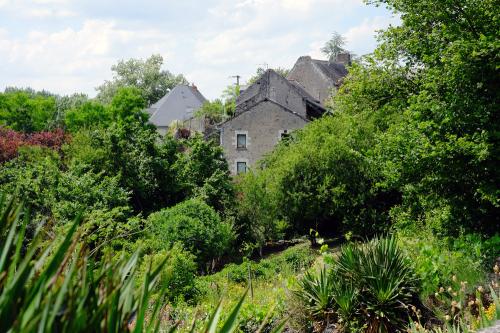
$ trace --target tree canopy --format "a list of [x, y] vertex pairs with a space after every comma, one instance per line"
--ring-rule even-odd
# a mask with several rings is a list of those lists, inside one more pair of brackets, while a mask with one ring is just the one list
[[97, 98], [104, 103], [109, 103], [120, 87], [135, 87], [140, 91], [147, 105], [151, 105], [157, 101], [178, 84], [188, 84], [183, 75], [175, 75], [167, 70], [162, 69], [163, 61], [163, 57], [157, 53], [145, 60], [139, 59], [120, 60], [117, 64], [113, 65], [111, 69], [113, 73], [113, 79], [96, 88], [98, 92]]

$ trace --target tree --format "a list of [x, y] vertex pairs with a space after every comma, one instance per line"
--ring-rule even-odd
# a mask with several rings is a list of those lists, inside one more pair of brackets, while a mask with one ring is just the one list
[[201, 108], [196, 111], [195, 116], [198, 117], [206, 117], [211, 124], [216, 124], [220, 122], [225, 120], [233, 115], [235, 111], [236, 107], [236, 101], [240, 93], [240, 86], [236, 85], [229, 85], [224, 90], [220, 99], [217, 99], [211, 102], [206, 102]]
[[[500, 179], [498, 164], [500, 123], [498, 119], [499, 92], [498, 87], [498, 73], [500, 46], [498, 39], [500, 16], [497, 2], [493, 0], [436, 1], [386, 0], [372, 3], [386, 5], [389, 9], [400, 13], [402, 21], [401, 27], [390, 27], [380, 35], [382, 43], [375, 52], [379, 60], [400, 64], [414, 91], [404, 98], [409, 107], [402, 109], [405, 120], [391, 127], [383, 137], [375, 153], [380, 159], [385, 175], [386, 185], [399, 188], [403, 197], [403, 203], [397, 215], [402, 219], [409, 217], [432, 226], [437, 233], [458, 233], [462, 230], [496, 233], [500, 227], [499, 209], [500, 205], [498, 186]], [[387, 100], [399, 100], [401, 96], [387, 95]]]
[[346, 38], [337, 32], [333, 32], [331, 39], [326, 42], [323, 48], [321, 48], [321, 51], [328, 57], [329, 61], [333, 62], [339, 54], [347, 52], [347, 50], [343, 48], [346, 42]]
[[96, 88], [98, 92], [97, 99], [105, 103], [109, 103], [120, 87], [136, 87], [141, 92], [142, 96], [145, 100], [147, 105], [151, 105], [157, 101], [178, 84], [186, 84], [187, 82], [183, 75], [175, 75], [167, 70], [162, 70], [163, 56], [156, 54], [145, 60], [139, 59], [120, 60], [117, 64], [112, 66], [111, 70], [114, 72], [112, 81], [107, 81], [102, 85]]
[[6, 126], [17, 131], [32, 132], [47, 130], [52, 128], [56, 117], [56, 102], [54, 97], [41, 94], [36, 94], [18, 90], [12, 90], [2, 94], [0, 92], [0, 125]]

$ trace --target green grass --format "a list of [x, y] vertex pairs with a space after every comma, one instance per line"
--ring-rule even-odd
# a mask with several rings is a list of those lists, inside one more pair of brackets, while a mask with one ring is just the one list
[[[185, 332], [189, 330], [194, 319], [198, 322], [203, 322], [207, 320], [222, 297], [223, 299], [221, 321], [225, 321], [230, 309], [235, 307], [241, 295], [248, 289], [247, 297], [240, 310], [238, 332], [256, 332], [265, 320], [266, 324], [262, 331], [265, 332], [280, 324], [286, 309], [286, 302], [290, 293], [290, 289], [294, 287], [298, 276], [312, 265], [318, 255], [315, 251], [310, 249], [309, 243], [302, 243], [260, 261], [245, 261], [240, 264], [230, 264], [216, 274], [196, 278], [197, 296], [191, 304], [185, 303], [180, 303], [167, 310], [165, 315], [168, 319], [162, 323], [166, 326], [179, 320], [179, 332]], [[250, 287], [249, 278], [249, 271], [252, 276]]]

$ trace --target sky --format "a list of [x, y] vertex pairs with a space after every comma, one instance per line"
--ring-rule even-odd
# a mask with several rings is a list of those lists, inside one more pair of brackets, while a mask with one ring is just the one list
[[398, 18], [382, 7], [367, 6], [362, 0], [167, 0], [74, 0], [0, 0], [0, 91], [9, 86], [31, 87], [37, 90], [46, 90], [63, 95], [82, 92], [92, 97], [96, 95], [95, 87], [112, 78], [111, 66], [122, 59], [146, 58], [153, 54], [161, 54], [164, 59], [164, 68], [176, 74], [181, 73], [209, 99], [218, 98], [226, 86], [235, 82], [234, 75], [241, 75], [243, 84], [259, 67], [278, 67], [291, 68], [299, 56], [308, 55], [318, 59], [325, 59], [319, 50], [335, 30], [347, 38], [346, 48], [358, 55], [372, 52], [376, 45], [376, 31], [398, 23]]

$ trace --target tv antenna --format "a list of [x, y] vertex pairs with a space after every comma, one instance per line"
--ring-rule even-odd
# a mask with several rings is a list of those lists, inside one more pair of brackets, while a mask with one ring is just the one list
[[239, 86], [240, 84], [240, 80], [241, 76], [239, 75], [233, 75], [235, 76], [230, 76], [230, 78], [236, 78], [236, 85]]

